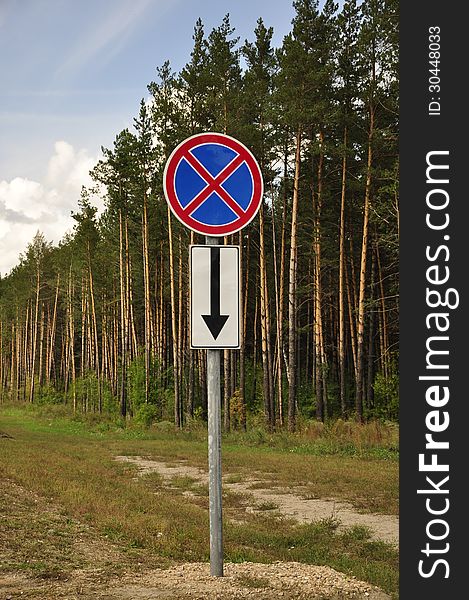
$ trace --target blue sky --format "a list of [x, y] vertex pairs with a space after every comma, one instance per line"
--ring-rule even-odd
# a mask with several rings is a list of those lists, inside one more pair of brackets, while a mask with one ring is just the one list
[[242, 41], [252, 38], [257, 19], [262, 16], [266, 25], [274, 27], [274, 45], [280, 45], [285, 34], [289, 31], [294, 11], [289, 0], [205, 0], [0, 0], [0, 273], [4, 275], [17, 261], [17, 257], [39, 228], [50, 241], [57, 242], [71, 225], [70, 211], [75, 209], [81, 185], [89, 183], [87, 173], [99, 157], [101, 146], [111, 147], [116, 134], [125, 127], [130, 127], [141, 98], [147, 96], [147, 84], [156, 77], [156, 68], [168, 58], [176, 72], [190, 59], [194, 23], [200, 15], [207, 32], [219, 25], [224, 15], [229, 11], [231, 22]]

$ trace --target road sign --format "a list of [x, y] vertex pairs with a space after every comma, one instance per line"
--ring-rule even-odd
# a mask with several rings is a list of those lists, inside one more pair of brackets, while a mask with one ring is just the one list
[[174, 215], [185, 225], [196, 232], [210, 236], [222, 236], [234, 233], [246, 226], [255, 216], [260, 206], [263, 192], [263, 181], [259, 166], [253, 155], [243, 144], [227, 135], [216, 133], [201, 133], [188, 138], [173, 151], [166, 164], [163, 181], [165, 196]]
[[252, 153], [240, 142], [229, 136], [216, 133], [203, 133], [188, 138], [173, 151], [166, 164], [163, 179], [164, 194], [173, 213], [189, 229], [206, 236], [206, 246], [191, 246], [190, 256], [191, 304], [190, 346], [195, 349], [206, 349], [207, 361], [207, 397], [208, 431], [210, 549], [210, 573], [215, 576], [223, 576], [222, 483], [221, 468], [221, 418], [220, 349], [239, 349], [241, 341], [240, 321], [240, 248], [236, 246], [219, 246], [217, 238], [235, 233], [243, 228], [255, 217], [262, 201], [263, 183], [261, 171]]
[[191, 300], [191, 347], [199, 349], [204, 348], [232, 349], [240, 347], [240, 325], [239, 246], [199, 245], [191, 245], [190, 250]]

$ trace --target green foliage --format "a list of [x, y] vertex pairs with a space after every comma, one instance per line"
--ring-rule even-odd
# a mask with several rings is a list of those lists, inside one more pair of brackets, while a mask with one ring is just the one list
[[141, 404], [137, 409], [134, 414], [134, 418], [136, 423], [148, 427], [157, 419], [158, 415], [158, 410], [156, 406], [152, 404]]
[[153, 421], [164, 417], [163, 413], [167, 404], [166, 399], [170, 394], [172, 390], [163, 390], [158, 387], [158, 373], [159, 367], [157, 359], [153, 356], [150, 362], [149, 398], [147, 403], [145, 397], [146, 376], [145, 369], [145, 357], [142, 351], [133, 361], [131, 361], [127, 370], [127, 391], [128, 405], [131, 413], [135, 418], [137, 422], [146, 426], [150, 426]]
[[131, 362], [127, 370], [127, 389], [129, 405], [130, 408], [135, 414], [139, 408], [145, 401], [145, 368], [144, 357], [141, 353], [138, 357]]
[[63, 394], [58, 391], [51, 385], [41, 385], [43, 386], [36, 385], [36, 392], [34, 401], [37, 405], [41, 406], [42, 405], [59, 404], [63, 403]]
[[94, 371], [90, 371], [82, 377], [77, 378], [74, 386], [72, 385], [67, 394], [69, 403], [73, 403], [74, 394], [76, 399], [77, 409], [82, 412], [98, 412], [100, 408], [99, 404], [100, 400], [100, 390], [99, 392], [100, 383]]
[[394, 368], [388, 378], [381, 372], [376, 374], [375, 380], [373, 385], [374, 393], [374, 406], [369, 409], [368, 413], [371, 418], [378, 418], [398, 421], [399, 413], [399, 377], [397, 372]]

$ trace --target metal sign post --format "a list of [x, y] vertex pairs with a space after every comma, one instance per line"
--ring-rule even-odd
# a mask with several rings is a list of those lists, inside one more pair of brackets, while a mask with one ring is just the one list
[[[209, 510], [210, 532], [210, 575], [219, 577], [223, 576], [223, 542], [222, 519], [222, 481], [221, 458], [221, 392], [220, 369], [220, 349], [207, 349], [207, 388], [208, 410], [208, 454], [209, 476]], [[206, 236], [206, 245], [218, 245], [218, 238]]]

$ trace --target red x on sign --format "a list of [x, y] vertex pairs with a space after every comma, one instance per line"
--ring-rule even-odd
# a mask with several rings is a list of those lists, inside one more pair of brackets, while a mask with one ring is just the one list
[[255, 217], [262, 198], [263, 186], [261, 173], [255, 158], [245, 146], [229, 136], [216, 133], [204, 133], [188, 138], [174, 150], [167, 162], [164, 175], [164, 189], [166, 198], [172, 211], [180, 221], [194, 231], [207, 235], [218, 236], [231, 234], [243, 228]]

